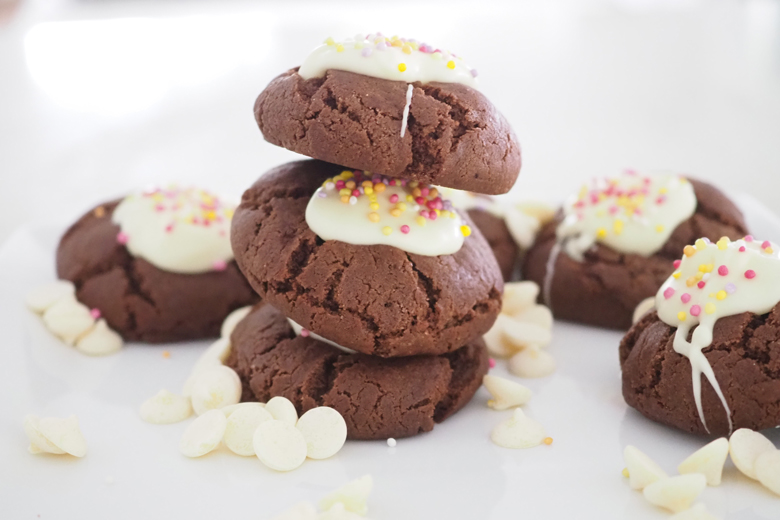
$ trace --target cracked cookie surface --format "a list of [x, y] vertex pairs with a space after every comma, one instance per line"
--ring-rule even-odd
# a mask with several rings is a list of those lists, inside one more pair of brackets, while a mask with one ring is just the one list
[[[599, 244], [585, 253], [583, 262], [577, 262], [564, 253], [560, 254], [555, 263], [548, 305], [556, 318], [607, 328], [626, 330], [631, 326], [633, 311], [643, 299], [653, 296], [674, 270], [673, 261], [680, 258], [684, 247], [704, 237], [714, 241], [726, 236], [733, 240], [744, 237], [748, 232], [741, 212], [723, 193], [713, 186], [690, 178], [698, 201], [695, 213], [676, 228], [661, 250], [648, 257], [635, 254], [624, 254]], [[557, 218], [542, 228], [533, 247], [528, 250], [523, 262], [522, 277], [535, 282], [543, 288], [549, 256], [554, 245], [556, 228], [562, 218], [560, 212]]]
[[[239, 266], [260, 296], [302, 326], [343, 346], [363, 353], [387, 357], [446, 353], [459, 348], [488, 331], [500, 311], [503, 284], [499, 267], [486, 241], [475, 228], [456, 254], [437, 256], [414, 255], [386, 245], [354, 245], [334, 240], [324, 242], [311, 231], [305, 220], [305, 210], [311, 196], [324, 180], [341, 171], [342, 167], [313, 160], [285, 164], [265, 174], [246, 191], [233, 219], [232, 246]], [[463, 212], [464, 224], [471, 223]]]
[[228, 262], [226, 270], [194, 274], [180, 274], [162, 270], [141, 258], [132, 256], [116, 239], [120, 229], [110, 220], [118, 200], [97, 207], [83, 216], [66, 231], [57, 249], [56, 260], [58, 277], [75, 283], [77, 300], [92, 308], [98, 308], [110, 327], [118, 332], [125, 340], [155, 343], [218, 337], [223, 319], [234, 309], [255, 303], [259, 299], [244, 278], [234, 261]]
[[405, 437], [428, 431], [461, 408], [473, 397], [488, 369], [487, 351], [480, 338], [448, 354], [386, 359], [360, 354], [349, 354], [309, 337], [296, 337], [288, 322], [280, 311], [268, 304], [259, 304], [236, 327], [231, 336], [231, 353], [226, 363], [239, 374], [243, 385], [242, 401], [266, 401], [275, 396], [282, 396], [291, 400], [300, 414], [317, 406], [329, 406], [339, 411], [346, 421], [349, 439], [380, 439]]
[[[745, 428], [760, 430], [780, 425], [780, 305], [776, 305], [768, 314], [760, 316], [750, 313], [744, 313], [719, 319], [715, 324], [712, 344], [703, 351], [713, 370], [730, 410], [734, 429]], [[656, 312], [650, 312], [632, 327], [620, 344], [623, 394], [626, 403], [651, 419], [691, 433], [706, 435], [706, 430], [699, 419], [692, 388], [691, 364], [688, 359], [673, 350], [673, 337], [676, 330], [660, 320]], [[709, 381], [703, 375], [701, 396], [705, 419], [712, 435], [729, 435], [729, 427], [727, 414]]]
[[461, 84], [437, 83], [414, 83], [406, 131], [401, 138], [403, 112], [406, 105], [407, 83], [380, 79], [344, 71], [328, 70], [323, 78], [302, 79], [293, 68], [275, 78], [257, 98], [254, 110], [257, 123], [267, 141], [313, 158], [375, 173], [487, 194], [505, 193], [513, 186], [521, 167], [520, 147], [508, 122], [481, 93]]

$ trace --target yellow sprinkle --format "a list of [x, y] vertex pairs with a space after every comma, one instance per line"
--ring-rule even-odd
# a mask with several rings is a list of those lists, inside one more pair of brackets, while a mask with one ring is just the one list
[[629, 478], [630, 476], [629, 472], [627, 468], [625, 468], [622, 470], [622, 474], [625, 478]]
[[457, 215], [455, 211], [451, 211], [449, 214], [449, 216], [451, 219], [455, 219], [457, 216]]
[[465, 238], [471, 235], [471, 228], [467, 225], [462, 225], [460, 228], [461, 232]]
[[406, 197], [407, 202], [414, 202], [414, 198], [411, 194], [407, 194]]
[[370, 203], [370, 209], [373, 210], [378, 210], [380, 206], [379, 205], [379, 204], [375, 202], [371, 202], [373, 203]]
[[710, 302], [705, 305], [705, 313], [708, 314], [712, 314], [715, 312], [716, 308], [716, 306], [712, 303]]
[[330, 46], [333, 45], [335, 45], [335, 42], [332, 37], [329, 37], [324, 40], [324, 43]]
[[371, 212], [368, 216], [369, 220], [373, 222], [379, 222], [380, 218], [379, 214], [375, 212]]
[[773, 248], [769, 247], [768, 247], [763, 250], [768, 254], [772, 254], [773, 252]]
[[680, 273], [679, 271], [672, 274], [672, 275], [675, 279], [679, 279], [681, 275], [681, 271]]
[[659, 233], [663, 232], [665, 228], [664, 227], [663, 225], [657, 225], [655, 229]]
[[353, 178], [354, 176], [353, 172], [349, 170], [345, 170], [341, 172], [341, 175], [343, 180], [347, 180]]
[[618, 235], [622, 233], [624, 224], [622, 220], [615, 220], [614, 225], [614, 230], [615, 234], [619, 234]]
[[367, 188], [373, 188], [373, 182], [369, 180], [366, 180], [361, 183], [361, 185], [362, 187]]
[[714, 265], [712, 264], [700, 264], [698, 268], [699, 271], [703, 273], [708, 273], [713, 271]]
[[351, 190], [346, 188], [343, 188], [339, 190], [339, 195], [351, 195]]
[[342, 195], [340, 198], [341, 202], [346, 203], [348, 203], [350, 197], [347, 195]]
[[361, 42], [355, 42], [354, 47], [356, 49], [362, 49], [364, 46], [365, 45]]
[[686, 281], [686, 285], [689, 287], [696, 285], [697, 281], [695, 277], [689, 277]]
[[407, 54], [411, 54], [412, 50], [412, 48], [410, 45], [406, 44], [404, 44], [401, 49], [403, 53]]
[[214, 220], [216, 217], [216, 213], [212, 210], [205, 212], [205, 218], [208, 220]]
[[385, 235], [390, 235], [392, 232], [392, 228], [388, 226], [386, 226], [382, 228], [382, 233]]
[[415, 181], [417, 180], [413, 181], [410, 181], [408, 184], [409, 187], [414, 188], [418, 187], [419, 185], [419, 181]]
[[597, 236], [598, 238], [602, 238], [606, 237], [607, 233], [606, 229], [602, 228], [599, 228], [597, 231]]
[[423, 217], [421, 216], [417, 216], [415, 220], [418, 225], [423, 226], [425, 225], [426, 221], [427, 220]]
[[396, 207], [402, 211], [404, 211], [408, 208], [407, 207], [406, 203], [402, 202], [398, 202], [396, 206]]
[[685, 321], [686, 317], [687, 319], [687, 315], [684, 311], [680, 311], [677, 315], [679, 321]]
[[437, 209], [433, 210], [436, 212], [438, 218], [439, 215], [440, 217], [441, 211], [442, 210]]
[[367, 195], [372, 195], [374, 192], [373, 188], [369, 187], [365, 187], [367, 188], [364, 188], [364, 193]]
[[395, 208], [391, 210], [390, 209], [390, 214], [394, 217], [399, 217], [402, 213], [401, 209]]
[[341, 44], [337, 44], [336, 47], [336, 51], [339, 52], [343, 52], [344, 50], [344, 46]]
[[659, 189], [658, 193], [662, 195], [667, 193], [668, 191], [668, 189], [664, 187]]
[[683, 250], [684, 255], [688, 257], [692, 256], [696, 253], [696, 249], [692, 246], [688, 245], [686, 245]]
[[449, 217], [449, 213], [451, 213], [447, 210], [442, 210], [441, 212], [441, 216], [447, 218], [445, 217]]
[[704, 273], [700, 272], [696, 274], [695, 277], [697, 281], [701, 281], [703, 279]]
[[398, 68], [399, 72], [403, 72], [407, 69], [406, 64], [402, 63], [401, 62], [398, 66]]
[[454, 69], [455, 67], [455, 62], [451, 60], [447, 62], [447, 67], [450, 69]]
[[383, 183], [378, 183], [373, 186], [374, 191], [375, 191], [379, 193], [383, 192], [386, 188], [386, 185]]
[[703, 250], [706, 246], [707, 245], [705, 241], [702, 239], [697, 239], [695, 242], [695, 246], [697, 250]]
[[377, 195], [374, 193], [370, 195], [369, 194], [368, 198], [370, 202], [377, 202]]
[[227, 219], [232, 219], [234, 212], [234, 210], [232, 209], [225, 209], [224, 212]]
[[402, 47], [403, 43], [397, 37], [393, 37], [395, 38], [392, 38], [392, 43], [390, 44], [394, 47]]
[[727, 294], [725, 290], [721, 290], [716, 293], [716, 298], [719, 300], [724, 300], [727, 296]]

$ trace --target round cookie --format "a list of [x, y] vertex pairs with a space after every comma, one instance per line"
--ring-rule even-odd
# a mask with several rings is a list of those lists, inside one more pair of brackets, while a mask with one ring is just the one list
[[475, 229], [455, 254], [432, 256], [414, 254], [386, 245], [355, 245], [337, 240], [322, 241], [307, 225], [305, 215], [310, 199], [325, 180], [342, 171], [342, 167], [318, 161], [309, 160], [285, 164], [265, 174], [245, 193], [233, 219], [232, 242], [238, 264], [260, 296], [302, 326], [340, 345], [363, 353], [385, 357], [446, 353], [457, 349], [488, 331], [500, 311], [503, 284], [497, 263], [482, 235]]
[[503, 218], [501, 218], [485, 210], [473, 208], [467, 211], [469, 217], [479, 230], [487, 241], [496, 259], [505, 282], [511, 280], [519, 261], [521, 252], [519, 247], [514, 240]]
[[[552, 311], [556, 318], [612, 329], [626, 330], [631, 326], [633, 311], [642, 300], [653, 295], [673, 270], [673, 264], [683, 247], [701, 237], [717, 240], [724, 236], [734, 239], [744, 236], [747, 232], [742, 213], [720, 190], [704, 182], [689, 179], [695, 193], [696, 205], [692, 215], [676, 227], [661, 248], [649, 256], [619, 252], [598, 242], [584, 253], [582, 262], [575, 260], [563, 251], [556, 257], [549, 292], [549, 301], [545, 303], [543, 294], [539, 297]], [[535, 243], [525, 256], [522, 271], [524, 279], [532, 280], [544, 288], [551, 255], [556, 244], [556, 229], [564, 217], [561, 213], [542, 228]]]
[[161, 269], [148, 261], [129, 252], [120, 234], [121, 228], [111, 220], [119, 201], [114, 201], [99, 206], [83, 216], [67, 230], [60, 242], [56, 256], [58, 278], [69, 280], [75, 284], [77, 299], [89, 307], [97, 309], [110, 327], [118, 332], [125, 340], [157, 343], [218, 337], [223, 319], [234, 309], [255, 303], [259, 300], [233, 261], [226, 262], [217, 269], [198, 273], [184, 274]]
[[387, 359], [359, 354], [350, 354], [309, 337], [296, 336], [288, 321], [281, 312], [270, 305], [260, 303], [236, 327], [231, 336], [232, 349], [226, 364], [238, 373], [244, 385], [242, 400], [267, 402], [273, 396], [282, 396], [291, 400], [300, 414], [316, 406], [329, 406], [340, 412], [347, 423], [348, 437], [352, 439], [381, 439], [406, 437], [431, 430], [434, 426], [459, 410], [473, 397], [488, 369], [487, 350], [480, 338], [453, 352], [438, 356], [421, 356]]
[[513, 186], [521, 167], [520, 147], [508, 122], [476, 88], [476, 71], [467, 67], [459, 57], [415, 41], [373, 34], [342, 42], [328, 41], [310, 54], [301, 67], [289, 70], [273, 80], [259, 96], [255, 104], [255, 119], [267, 141], [313, 158], [385, 175], [487, 194], [505, 193]]
[[[712, 344], [703, 351], [718, 381], [730, 410], [733, 430], [744, 428], [758, 430], [775, 427], [780, 424], [780, 305], [776, 305], [768, 314], [758, 315], [748, 312], [719, 319], [715, 324]], [[699, 417], [693, 394], [690, 361], [673, 350], [673, 335], [676, 329], [661, 321], [656, 311], [647, 314], [631, 328], [620, 344], [620, 357], [623, 395], [626, 403], [650, 419], [691, 433], [704, 435], [708, 433]], [[709, 435], [726, 435], [730, 434], [728, 417], [712, 385], [702, 376], [701, 401]]]

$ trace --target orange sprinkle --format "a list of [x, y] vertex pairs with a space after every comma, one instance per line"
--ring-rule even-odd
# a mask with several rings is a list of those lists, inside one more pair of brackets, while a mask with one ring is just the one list
[[399, 208], [395, 208], [391, 210], [390, 209], [390, 214], [394, 217], [398, 217], [402, 214], [402, 210], [398, 209]]
[[166, 350], [162, 352], [162, 354], [163, 358], [168, 359], [172, 356], [171, 355], [169, 351]]
[[550, 437], [546, 437], [543, 441], [546, 445], [551, 445], [553, 441], [554, 440]]
[[686, 245], [688, 246], [685, 246], [683, 252], [685, 256], [689, 257], [693, 256], [696, 252], [696, 248], [690, 245]]
[[356, 185], [356, 183], [352, 180], [350, 180], [345, 183], [345, 187], [351, 190], [355, 189]]
[[374, 191], [378, 192], [379, 193], [383, 192], [386, 188], [386, 185], [383, 183], [378, 183], [373, 186]]
[[371, 212], [368, 216], [369, 220], [376, 223], [377, 222], [379, 222], [380, 218], [379, 214], [375, 212]]
[[422, 193], [420, 188], [414, 188], [412, 192], [412, 195], [415, 197], [419, 197], [423, 194]]
[[349, 196], [345, 195], [342, 195], [340, 198], [341, 202], [345, 203], [349, 203]]
[[105, 208], [102, 206], [98, 206], [98, 207], [94, 209], [93, 213], [96, 218], [101, 218], [105, 216]]

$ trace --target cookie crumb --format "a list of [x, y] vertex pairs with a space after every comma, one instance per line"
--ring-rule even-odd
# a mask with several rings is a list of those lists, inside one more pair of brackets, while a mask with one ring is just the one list
[[388, 447], [392, 447], [390, 448], [396, 447], [397, 443], [395, 439], [393, 438], [389, 438], [388, 437], [387, 442]]
[[162, 352], [162, 357], [166, 359], [169, 359], [171, 356], [170, 352], [166, 350]]

